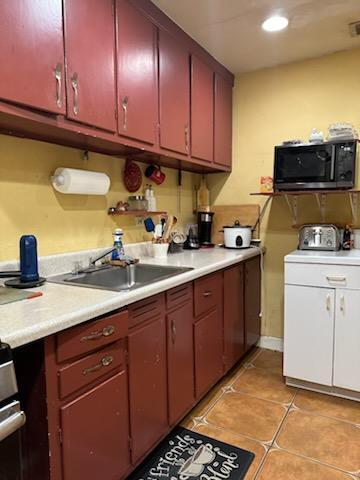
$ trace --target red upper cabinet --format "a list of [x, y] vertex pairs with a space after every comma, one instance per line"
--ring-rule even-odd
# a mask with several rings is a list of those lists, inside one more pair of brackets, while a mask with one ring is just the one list
[[115, 33], [114, 6], [112, 0], [64, 0], [65, 42], [66, 67], [67, 79], [66, 85], [67, 91], [67, 116], [71, 119], [110, 131], [116, 131], [116, 95], [115, 72]]
[[218, 74], [215, 74], [214, 111], [214, 162], [225, 167], [231, 167], [232, 161], [232, 84], [228, 81]]
[[191, 59], [191, 156], [198, 159], [213, 162], [213, 145], [214, 123], [214, 73], [208, 66], [197, 57], [193, 55]]
[[0, 47], [0, 62], [1, 66], [0, 83], [0, 98], [5, 100], [56, 113], [65, 113], [64, 88], [64, 63], [62, 17], [62, 0], [13, 0], [0, 2], [0, 30], [1, 34]]
[[151, 144], [155, 144], [156, 138], [158, 119], [157, 65], [157, 34], [156, 27], [141, 13], [126, 0], [116, 0], [116, 7], [117, 66], [118, 98], [118, 132], [122, 135]]
[[190, 72], [189, 53], [178, 40], [162, 30], [159, 30], [159, 97], [160, 119], [160, 146], [165, 149], [184, 154], [189, 154], [190, 148], [190, 133], [189, 129], [190, 111]]

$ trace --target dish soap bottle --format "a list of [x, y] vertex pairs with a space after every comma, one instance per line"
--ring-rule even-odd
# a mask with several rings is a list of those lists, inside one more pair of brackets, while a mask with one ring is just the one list
[[123, 230], [121, 228], [117, 228], [113, 234], [114, 244], [113, 242], [114, 249], [112, 252], [111, 256], [111, 260], [118, 260], [125, 255], [125, 253], [122, 241], [123, 234]]

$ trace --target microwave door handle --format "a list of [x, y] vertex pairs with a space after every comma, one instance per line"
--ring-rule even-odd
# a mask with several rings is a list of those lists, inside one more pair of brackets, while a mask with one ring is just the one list
[[332, 145], [331, 162], [330, 180], [333, 181], [334, 181], [335, 175], [335, 170], [336, 150], [335, 145]]

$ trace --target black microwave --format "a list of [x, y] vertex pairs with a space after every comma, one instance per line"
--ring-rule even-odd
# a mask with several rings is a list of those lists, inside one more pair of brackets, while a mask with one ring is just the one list
[[349, 189], [354, 187], [356, 159], [357, 140], [350, 140], [346, 141], [337, 141], [314, 144], [290, 146], [275, 146], [274, 173], [274, 191], [291, 190], [320, 189]]

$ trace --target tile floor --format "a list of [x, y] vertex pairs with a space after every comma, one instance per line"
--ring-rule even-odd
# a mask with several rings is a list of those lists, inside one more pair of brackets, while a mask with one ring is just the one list
[[203, 434], [254, 452], [255, 458], [246, 476], [246, 480], [340, 480], [360, 478], [360, 403], [285, 386], [282, 374], [282, 353], [257, 348], [234, 370], [211, 391], [194, 409], [181, 425]]

